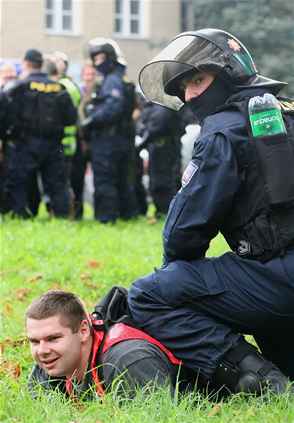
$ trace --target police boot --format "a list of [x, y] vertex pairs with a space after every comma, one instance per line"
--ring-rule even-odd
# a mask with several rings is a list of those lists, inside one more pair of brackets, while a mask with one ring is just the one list
[[255, 347], [248, 343], [244, 340], [227, 352], [217, 369], [214, 376], [213, 383], [220, 388], [225, 388], [234, 393], [242, 392], [260, 394], [265, 391], [268, 390], [276, 394], [282, 393], [286, 391], [289, 380], [274, 364], [264, 358]]

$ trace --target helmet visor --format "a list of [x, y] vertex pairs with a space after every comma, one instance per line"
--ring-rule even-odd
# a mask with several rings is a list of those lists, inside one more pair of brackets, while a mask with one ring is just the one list
[[142, 69], [139, 76], [139, 83], [142, 90], [147, 99], [155, 103], [160, 104], [174, 110], [178, 110], [184, 105], [179, 97], [169, 95], [164, 92], [167, 81], [168, 68], [170, 64], [178, 63], [183, 65], [183, 74], [192, 69], [199, 70], [203, 68], [220, 69], [224, 68], [225, 62], [224, 54], [222, 50], [214, 44], [202, 38], [192, 35], [184, 35], [175, 39]]

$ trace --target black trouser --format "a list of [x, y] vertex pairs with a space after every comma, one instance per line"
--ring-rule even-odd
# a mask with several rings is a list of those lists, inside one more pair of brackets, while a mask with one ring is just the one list
[[180, 160], [181, 162], [180, 153], [180, 149], [177, 145], [177, 142], [169, 137], [163, 137], [152, 142], [148, 147], [149, 155], [150, 192], [155, 206], [158, 213], [167, 213], [170, 203], [180, 186]]
[[72, 159], [72, 164], [70, 181], [71, 185], [74, 195], [74, 219], [80, 219], [83, 217], [83, 213], [84, 209], [83, 204], [84, 186], [86, 169], [87, 168], [87, 164], [90, 160], [90, 156], [89, 152], [82, 151], [82, 146], [81, 141], [77, 140], [77, 149], [75, 154]]
[[138, 206], [138, 210], [140, 214], [145, 215], [147, 212], [148, 207], [147, 200], [147, 194], [145, 188], [143, 184], [144, 166], [143, 159], [138, 155], [140, 154], [136, 153], [135, 160], [135, 170], [136, 174], [135, 179], [135, 189], [137, 202]]
[[136, 324], [158, 339], [189, 367], [195, 371], [199, 370], [207, 379], [211, 378], [222, 359], [229, 350], [240, 342], [240, 333], [250, 334], [254, 336], [266, 358], [274, 362], [290, 379], [294, 381], [294, 340], [292, 334], [294, 326], [294, 248], [283, 257], [278, 257], [266, 263], [241, 258], [232, 253], [227, 253], [217, 258], [189, 261], [175, 261], [149, 275], [134, 282], [129, 292], [129, 307]]
[[92, 166], [94, 177], [94, 189], [95, 187], [94, 200], [95, 218], [103, 223], [114, 222], [118, 217], [129, 218], [137, 214], [137, 210], [135, 196], [135, 189], [134, 184], [131, 184], [129, 179], [130, 173], [129, 166], [131, 165], [132, 151], [129, 146], [128, 141], [119, 136], [105, 136], [91, 139], [91, 154]]
[[8, 207], [15, 215], [23, 217], [30, 217], [31, 214], [29, 209], [30, 205], [29, 198], [31, 188], [33, 185], [38, 171], [41, 173], [42, 180], [50, 198], [54, 215], [58, 217], [67, 217], [69, 210], [69, 202], [68, 185], [66, 177], [64, 159], [63, 153], [59, 141], [55, 139], [39, 138], [31, 136], [22, 141], [12, 142], [8, 143], [7, 150], [7, 163], [8, 167], [7, 174], [7, 180], [5, 186], [5, 192], [7, 196]]

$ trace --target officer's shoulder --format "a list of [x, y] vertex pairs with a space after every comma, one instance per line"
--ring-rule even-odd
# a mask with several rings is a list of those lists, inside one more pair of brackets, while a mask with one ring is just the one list
[[47, 76], [44, 77], [44, 82], [55, 85], [57, 88], [57, 86], [60, 87], [60, 91], [66, 91], [66, 86], [63, 84], [58, 80], [50, 78], [51, 77], [47, 75]]
[[244, 128], [246, 125], [246, 117], [242, 115], [240, 111], [236, 109], [229, 109], [227, 110], [223, 110], [219, 112], [209, 116], [205, 119], [203, 127], [203, 131], [209, 133], [222, 133], [226, 134], [233, 130], [240, 128]]
[[50, 80], [50, 79], [47, 73], [43, 72], [34, 72], [30, 74], [24, 79], [24, 81], [31, 82], [31, 81], [46, 82]]

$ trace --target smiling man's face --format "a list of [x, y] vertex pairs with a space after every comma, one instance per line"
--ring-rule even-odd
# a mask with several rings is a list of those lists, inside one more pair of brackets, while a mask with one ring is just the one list
[[30, 343], [32, 356], [36, 362], [49, 376], [58, 377], [70, 377], [78, 372], [81, 366], [83, 350], [83, 342], [85, 342], [83, 328], [83, 322], [77, 332], [73, 332], [71, 328], [65, 325], [60, 315], [56, 315], [48, 318], [39, 320], [30, 318], [26, 320], [27, 335]]

